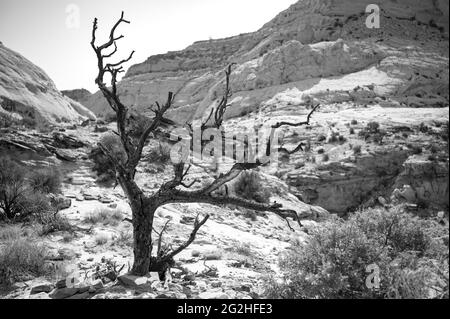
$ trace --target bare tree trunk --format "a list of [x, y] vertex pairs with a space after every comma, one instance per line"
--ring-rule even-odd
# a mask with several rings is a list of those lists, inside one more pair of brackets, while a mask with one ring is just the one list
[[133, 230], [134, 263], [131, 272], [135, 275], [144, 276], [149, 272], [151, 260], [152, 248], [152, 232], [154, 215], [157, 207], [155, 206], [147, 206], [139, 202], [131, 203], [132, 212]]

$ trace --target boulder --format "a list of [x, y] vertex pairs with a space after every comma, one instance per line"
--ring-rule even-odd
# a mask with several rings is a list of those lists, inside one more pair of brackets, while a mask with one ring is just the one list
[[134, 288], [147, 284], [147, 283], [149, 280], [149, 278], [145, 276], [141, 277], [140, 276], [136, 276], [129, 274], [124, 274], [126, 275], [119, 276], [118, 279], [121, 284], [127, 287], [131, 287]]
[[48, 284], [41, 284], [43, 285], [39, 285], [32, 288], [30, 294], [37, 294], [42, 292], [49, 293], [55, 288], [54, 285]]

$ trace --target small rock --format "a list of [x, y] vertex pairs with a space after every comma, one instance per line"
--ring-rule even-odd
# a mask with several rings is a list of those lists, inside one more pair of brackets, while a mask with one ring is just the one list
[[220, 291], [215, 292], [211, 291], [209, 292], [204, 292], [199, 294], [198, 297], [200, 299], [229, 299], [229, 296], [226, 294]]
[[83, 196], [84, 200], [90, 201], [93, 200], [97, 200], [97, 197], [94, 196], [90, 194], [84, 194]]
[[150, 272], [149, 274], [148, 281], [151, 282], [160, 281], [159, 274], [158, 272]]
[[43, 292], [47, 293], [51, 292], [54, 288], [54, 286], [50, 284], [42, 284], [44, 285], [39, 285], [32, 288], [30, 294], [37, 294]]
[[43, 292], [40, 293], [36, 294], [35, 293], [32, 297], [32, 299], [51, 299], [47, 293]]
[[147, 284], [148, 280], [148, 277], [141, 277], [128, 274], [124, 274], [126, 275], [119, 276], [118, 279], [121, 284], [128, 287], [138, 287]]
[[387, 204], [386, 199], [384, 197], [380, 196], [379, 198], [378, 196], [378, 201], [381, 205], [386, 206]]

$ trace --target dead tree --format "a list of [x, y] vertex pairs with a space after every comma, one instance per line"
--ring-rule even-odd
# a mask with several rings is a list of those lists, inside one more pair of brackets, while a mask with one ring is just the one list
[[[216, 191], [237, 177], [242, 171], [254, 169], [263, 164], [258, 161], [254, 163], [237, 163], [226, 173], [219, 176], [211, 183], [196, 190], [189, 190], [193, 184], [186, 184], [185, 180], [190, 166], [183, 162], [174, 165], [174, 178], [162, 185], [158, 191], [153, 194], [146, 194], [135, 181], [136, 169], [140, 161], [146, 141], [154, 134], [165, 120], [164, 116], [174, 103], [174, 94], [169, 91], [167, 101], [163, 104], [156, 102], [156, 106], [153, 110], [155, 114], [139, 138], [134, 139], [130, 137], [126, 127], [128, 108], [121, 102], [117, 90], [117, 75], [124, 71], [122, 66], [132, 58], [134, 51], [127, 58], [114, 63], [106, 63], [105, 60], [112, 57], [117, 51], [117, 41], [124, 37], [115, 35], [117, 27], [122, 23], [128, 24], [123, 12], [121, 16], [112, 28], [107, 42], [97, 47], [96, 43], [97, 19], [94, 19], [91, 45], [96, 54], [98, 65], [98, 74], [95, 81], [107, 102], [117, 116], [117, 132], [126, 155], [126, 160], [119, 160], [103, 145], [98, 145], [114, 165], [117, 180], [127, 197], [132, 213], [134, 260], [131, 272], [136, 275], [144, 275], [151, 271], [163, 272], [172, 263], [175, 256], [193, 242], [199, 229], [210, 218], [207, 214], [201, 218], [197, 216], [194, 223], [192, 232], [186, 242], [175, 248], [168, 250], [162, 250], [160, 244], [165, 227], [159, 233], [158, 251], [156, 256], [152, 256], [153, 241], [152, 236], [154, 216], [157, 209], [164, 205], [174, 203], [207, 203], [215, 205], [233, 205], [254, 210], [272, 212], [285, 219], [290, 218], [301, 223], [295, 211], [284, 209], [279, 203], [263, 204], [227, 195], [218, 195]], [[225, 111], [228, 105], [228, 100], [231, 96], [230, 83], [231, 65], [226, 69], [225, 92], [218, 105], [201, 125], [202, 130], [211, 127], [221, 128]], [[277, 123], [272, 129], [285, 125], [297, 126], [308, 125], [312, 113], [316, 110], [317, 106], [309, 114], [306, 122], [298, 123]], [[111, 77], [110, 86], [104, 83], [106, 73]], [[109, 49], [111, 53], [104, 53]]]

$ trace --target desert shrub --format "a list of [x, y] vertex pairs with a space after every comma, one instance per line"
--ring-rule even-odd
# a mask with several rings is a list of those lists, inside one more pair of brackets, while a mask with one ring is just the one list
[[384, 138], [386, 134], [385, 130], [380, 130], [380, 126], [378, 122], [373, 121], [368, 123], [365, 128], [359, 131], [358, 135], [366, 140], [370, 139], [374, 141], [375, 143], [382, 144]]
[[439, 152], [441, 148], [437, 145], [436, 144], [432, 144], [430, 147], [430, 152], [433, 154], [435, 154]]
[[27, 191], [26, 196], [22, 196], [18, 202], [20, 209], [20, 213], [16, 217], [16, 219], [22, 219], [20, 220], [36, 218], [40, 222], [41, 216], [49, 214], [53, 212], [53, 209], [48, 198], [43, 194], [39, 192]]
[[94, 224], [98, 224], [100, 223], [104, 225], [110, 225], [114, 226], [118, 224], [118, 222], [122, 221], [123, 219], [123, 213], [121, 210], [115, 209], [99, 209], [92, 212], [85, 217], [84, 221], [85, 223]]
[[250, 219], [252, 221], [257, 221], [257, 215], [255, 211], [254, 210], [246, 209], [245, 208], [243, 215], [243, 217]]
[[19, 226], [15, 225], [4, 224], [0, 225], [0, 240], [1, 242], [15, 240], [20, 238], [22, 234], [22, 230]]
[[330, 143], [334, 143], [338, 141], [338, 135], [334, 134], [330, 137], [329, 142]]
[[262, 203], [266, 203], [269, 201], [270, 193], [267, 189], [264, 188], [262, 184], [261, 179], [258, 173], [253, 171], [243, 171], [239, 176], [236, 181], [234, 185], [234, 189], [237, 195], [245, 199], [252, 200]]
[[366, 130], [371, 133], [377, 133], [379, 130], [380, 126], [378, 122], [374, 121], [370, 122], [369, 122], [366, 127]]
[[15, 240], [8, 241], [0, 251], [0, 284], [4, 285], [8, 285], [24, 279], [27, 280], [31, 276], [39, 276], [47, 274], [48, 270], [45, 266], [45, 260], [47, 256], [47, 252], [44, 247], [35, 243], [35, 242], [24, 239], [13, 239]]
[[353, 127], [352, 127], [349, 129], [349, 133], [350, 135], [354, 135], [355, 133], [355, 131]]
[[423, 151], [421, 146], [415, 145], [413, 145], [409, 148], [411, 148], [413, 154], [417, 155], [422, 153], [422, 151]]
[[51, 208], [49, 201], [46, 196], [30, 187], [30, 186], [26, 177], [29, 173], [26, 167], [20, 165], [7, 158], [0, 158], [0, 213], [2, 217], [10, 220], [15, 219], [22, 219], [33, 214], [39, 214], [50, 210]]
[[97, 235], [96, 235], [94, 239], [96, 244], [102, 246], [100, 245], [105, 245], [108, 241], [109, 240], [109, 236], [106, 234], [99, 234]]
[[128, 127], [127, 125], [129, 135], [134, 138], [139, 138], [152, 120], [148, 117], [142, 114], [140, 114], [135, 112], [129, 116], [128, 121]]
[[[279, 262], [283, 274], [281, 282], [270, 280], [267, 286], [267, 296], [273, 298], [413, 298], [448, 297], [448, 249], [442, 238], [448, 236], [448, 229], [433, 221], [420, 219], [405, 212], [398, 207], [389, 211], [382, 209], [371, 209], [355, 213], [346, 221], [337, 218], [322, 225], [310, 232], [310, 238], [307, 244], [295, 245], [290, 253], [286, 254]], [[367, 275], [366, 270], [369, 265], [379, 266], [380, 284], [379, 289], [369, 289], [366, 285]]]
[[319, 134], [318, 137], [318, 142], [321, 142], [326, 140], [326, 136], [323, 134]]
[[428, 126], [423, 122], [421, 122], [418, 128], [420, 132], [425, 134], [430, 132], [430, 130], [431, 130], [429, 126]]
[[[103, 151], [98, 145], [92, 149], [88, 157], [94, 162], [93, 170], [97, 173], [98, 177], [98, 182], [104, 182], [106, 183], [115, 180], [115, 171], [113, 162], [110, 159]], [[110, 133], [106, 134], [101, 138], [100, 143], [102, 145], [110, 152], [112, 156], [119, 160], [120, 162], [125, 163], [127, 156], [124, 149], [119, 137], [114, 134]]]
[[354, 118], [351, 122], [351, 125], [357, 125], [358, 123], [359, 122], [355, 119]]
[[329, 160], [330, 159], [328, 154], [323, 154], [322, 159], [323, 162], [328, 162]]
[[157, 146], [152, 148], [151, 149], [146, 155], [144, 159], [147, 162], [152, 164], [163, 165], [167, 164], [170, 160], [170, 150], [171, 148], [169, 144], [163, 142], [159, 142]]
[[45, 168], [39, 169], [30, 174], [29, 183], [32, 189], [35, 191], [46, 193], [51, 193], [56, 194], [60, 192], [61, 188], [61, 173], [57, 168], [53, 167]]
[[133, 244], [133, 237], [131, 232], [129, 231], [120, 231], [118, 236], [115, 239], [115, 244], [119, 245], [120, 246], [127, 246], [131, 247]]
[[325, 150], [322, 148], [320, 148], [317, 150], [318, 154], [324, 154]]
[[67, 218], [50, 212], [51, 213], [41, 214], [39, 217], [38, 221], [42, 226], [41, 231], [40, 229], [39, 235], [44, 236], [56, 232], [61, 231], [65, 231], [72, 232], [72, 226]]
[[356, 157], [356, 155], [360, 155], [361, 153], [361, 149], [362, 149], [361, 145], [355, 145], [354, 147], [353, 145], [352, 151], [353, 149], [353, 153]]
[[238, 246], [234, 247], [233, 251], [241, 255], [246, 256], [252, 256], [253, 254], [253, 253], [250, 246], [247, 244], [239, 244]]

